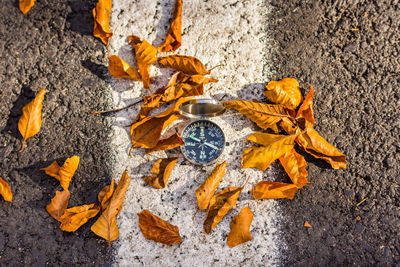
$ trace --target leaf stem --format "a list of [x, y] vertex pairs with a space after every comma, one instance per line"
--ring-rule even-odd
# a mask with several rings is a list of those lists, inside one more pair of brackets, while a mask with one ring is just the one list
[[143, 101], [143, 99], [141, 99], [127, 106], [120, 108], [112, 110], [98, 111], [92, 111], [91, 114], [101, 114], [114, 112], [118, 112], [131, 107]]

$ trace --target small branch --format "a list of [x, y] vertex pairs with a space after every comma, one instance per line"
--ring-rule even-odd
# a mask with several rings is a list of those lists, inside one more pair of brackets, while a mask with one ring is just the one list
[[355, 205], [357, 206], [357, 207], [361, 205], [361, 204], [367, 200], [368, 200], [368, 197], [365, 198]]
[[112, 110], [100, 111], [92, 111], [91, 114], [101, 114], [114, 112], [118, 112], [131, 107], [143, 101], [143, 99], [141, 99], [127, 106], [120, 108]]

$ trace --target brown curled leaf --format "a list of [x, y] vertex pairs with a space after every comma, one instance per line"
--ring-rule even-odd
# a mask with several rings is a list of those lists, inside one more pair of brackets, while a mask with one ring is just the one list
[[56, 191], [56, 195], [55, 196], [51, 201], [52, 202], [45, 207], [47, 211], [51, 216], [57, 220], [61, 219], [60, 218], [64, 213], [68, 205], [69, 200], [70, 196], [70, 192], [67, 190], [63, 190], [65, 191]]
[[183, 4], [182, 0], [176, 0], [175, 3], [175, 7], [170, 26], [165, 39], [163, 43], [158, 47], [158, 51], [163, 52], [172, 52], [176, 50], [180, 47], [182, 43], [181, 39], [182, 17], [182, 4]]
[[279, 199], [283, 198], [292, 199], [294, 198], [294, 195], [298, 187], [294, 184], [283, 183], [279, 182], [265, 181], [261, 181], [253, 188], [252, 193], [255, 199]]
[[100, 209], [97, 205], [93, 203], [93, 204], [78, 206], [70, 208], [65, 210], [64, 214], [60, 217], [59, 221], [61, 222], [60, 227], [61, 230], [70, 232], [74, 232], [78, 229], [89, 220], [89, 219], [94, 217], [99, 213]]
[[79, 156], [74, 156], [70, 158], [67, 158], [63, 165], [60, 167], [56, 161], [55, 161], [49, 166], [43, 169], [47, 175], [51, 176], [57, 179], [64, 190], [68, 190], [70, 182], [74, 174], [77, 169], [79, 164], [80, 158]]
[[225, 160], [222, 164], [217, 164], [213, 171], [207, 178], [204, 182], [196, 191], [196, 195], [198, 202], [198, 207], [200, 210], [209, 208], [208, 207], [211, 199], [223, 176], [224, 176], [227, 164]]
[[191, 56], [176, 55], [173, 55], [169, 56], [158, 58], [158, 62], [162, 65], [166, 67], [172, 68], [187, 74], [193, 75], [198, 74], [205, 75], [210, 73], [210, 71], [208, 71], [200, 60], [196, 58]]
[[148, 154], [149, 154], [155, 151], [164, 150], [169, 150], [180, 146], [184, 144], [184, 143], [179, 133], [176, 133], [165, 139], [159, 140], [159, 141], [156, 146], [150, 149], [147, 153]]
[[298, 111], [297, 110], [296, 119], [298, 119], [303, 118], [310, 123], [313, 124], [315, 123], [313, 112], [313, 103], [314, 91], [312, 87], [313, 86], [310, 86], [310, 90], [306, 96]]
[[35, 3], [36, 0], [19, 0], [19, 8], [24, 15], [30, 10]]
[[179, 233], [179, 228], [163, 220], [159, 217], [153, 214], [149, 210], [144, 210], [138, 214], [139, 220], [139, 227], [144, 237], [148, 239], [168, 245], [172, 245], [181, 242], [181, 237]]
[[111, 75], [117, 78], [125, 78], [140, 81], [142, 80], [141, 76], [137, 70], [132, 67], [118, 56], [116, 55], [112, 55], [108, 57], [109, 63], [109, 71]]
[[282, 105], [283, 107], [294, 110], [301, 103], [302, 99], [301, 91], [300, 90], [299, 85], [296, 79], [292, 78], [285, 78], [279, 81], [270, 81], [266, 87], [267, 90], [263, 92], [271, 102]]
[[111, 11], [112, 1], [110, 0], [99, 0], [94, 9], [93, 8], [94, 26], [93, 35], [96, 37], [100, 38], [103, 43], [108, 46], [109, 39], [111, 38], [112, 34], [109, 27], [109, 22]]
[[292, 181], [297, 187], [298, 188], [300, 188], [307, 184], [307, 178], [308, 174], [306, 170], [307, 163], [302, 155], [298, 154], [295, 150], [294, 147], [292, 150], [284, 154], [283, 156], [279, 157], [280, 162], [281, 164]]
[[113, 180], [112, 178], [111, 184], [104, 187], [98, 194], [98, 200], [100, 204], [101, 208], [101, 210], [105, 210], [108, 206], [110, 202], [110, 200], [114, 192], [115, 182], [114, 178]]
[[229, 246], [231, 248], [251, 240], [253, 239], [250, 232], [250, 226], [253, 219], [253, 214], [249, 207], [245, 207], [243, 208], [242, 208], [239, 214], [234, 216], [230, 224], [230, 232], [227, 239], [227, 243]]
[[11, 188], [7, 182], [5, 182], [0, 176], [0, 194], [4, 199], [4, 200], [8, 202], [12, 202], [12, 193]]
[[156, 188], [160, 189], [165, 187], [167, 183], [173, 169], [173, 168], [177, 162], [178, 158], [174, 157], [175, 158], [165, 158], [157, 160], [150, 171], [155, 174], [152, 175], [147, 177], [143, 178], [146, 183]]
[[37, 134], [40, 130], [42, 123], [42, 104], [46, 91], [42, 88], [33, 100], [22, 108], [22, 115], [18, 122], [18, 128], [23, 138], [22, 146], [20, 152], [23, 150], [26, 140], [31, 137]]

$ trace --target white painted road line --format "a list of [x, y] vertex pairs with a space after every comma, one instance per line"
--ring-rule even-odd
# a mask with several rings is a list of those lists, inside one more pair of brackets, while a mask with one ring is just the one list
[[[254, 201], [249, 193], [251, 183], [265, 179], [272, 179], [280, 174], [276, 168], [263, 172], [250, 169], [241, 169], [240, 162], [241, 154], [248, 143], [240, 141], [234, 142], [224, 152], [224, 160], [228, 160], [227, 172], [218, 189], [230, 186], [239, 186], [250, 176], [250, 180], [239, 199], [237, 208], [232, 210], [215, 228], [209, 235], [203, 233], [203, 223], [206, 212], [198, 212], [193, 222], [192, 220], [197, 208], [195, 191], [215, 166], [204, 168], [191, 165], [180, 158], [172, 173], [166, 188], [160, 190], [149, 187], [142, 179], [150, 170], [155, 160], [166, 155], [165, 152], [152, 153], [147, 160], [143, 150], [135, 149], [129, 158], [128, 153], [131, 143], [129, 137], [129, 127], [122, 127], [129, 125], [137, 114], [138, 107], [118, 113], [111, 137], [113, 150], [111, 157], [115, 162], [114, 177], [118, 179], [126, 167], [132, 179], [132, 183], [127, 192], [124, 208], [118, 219], [120, 235], [116, 260], [119, 266], [176, 266], [275, 265], [280, 261], [279, 247], [284, 245], [277, 228], [280, 218], [277, 204], [274, 200]], [[219, 99], [226, 94], [224, 100], [238, 98], [250, 100], [260, 97], [264, 88], [262, 84], [267, 81], [268, 65], [266, 52], [269, 48], [266, 27], [269, 9], [263, 1], [197, 1], [184, 1], [182, 21], [182, 45], [175, 53], [197, 57], [209, 68], [222, 64], [222, 66], [213, 70], [211, 76], [219, 80], [216, 84], [206, 85], [206, 95]], [[114, 0], [111, 17], [111, 29], [114, 34], [109, 44], [111, 54], [117, 54], [129, 63], [135, 66], [131, 48], [127, 41], [127, 37], [133, 34], [145, 39], [157, 46], [163, 41], [174, 6], [174, 0], [162, 1], [140, 0], [136, 1]], [[139, 229], [137, 212], [147, 209], [171, 223], [178, 226], [182, 237], [182, 244], [173, 246], [168, 246], [145, 239]], [[243, 207], [249, 205], [254, 214], [251, 230], [254, 240], [230, 249], [226, 243], [231, 218]], [[122, 107], [132, 102], [145, 92], [141, 83], [111, 78], [112, 90], [115, 107]], [[243, 140], [253, 130], [253, 123], [241, 116], [227, 116], [213, 120], [224, 130], [228, 142], [234, 140]], [[151, 76], [158, 76], [152, 90], [165, 85], [172, 71], [151, 66]], [[183, 120], [177, 124], [182, 125], [188, 121]]]

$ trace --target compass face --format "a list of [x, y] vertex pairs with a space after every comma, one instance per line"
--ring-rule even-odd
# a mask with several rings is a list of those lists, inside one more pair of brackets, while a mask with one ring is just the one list
[[182, 133], [182, 137], [185, 144], [181, 146], [182, 152], [189, 161], [196, 164], [205, 165], [209, 164], [216, 160], [222, 153], [225, 145], [225, 137], [223, 133], [221, 128], [216, 124], [210, 121], [206, 120], [198, 120], [193, 122], [186, 126]]

